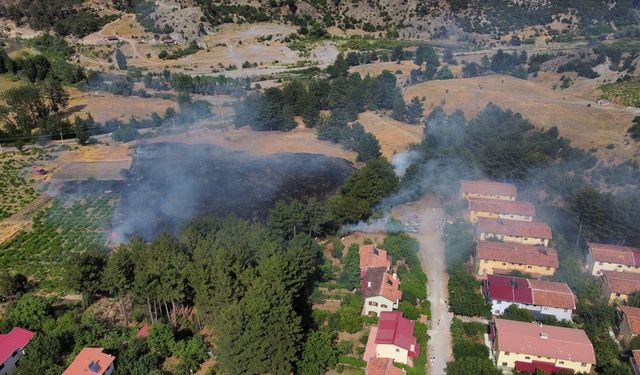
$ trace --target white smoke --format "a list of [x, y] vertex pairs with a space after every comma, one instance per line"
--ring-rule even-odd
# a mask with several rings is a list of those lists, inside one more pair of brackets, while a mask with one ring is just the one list
[[408, 151], [393, 155], [391, 162], [393, 166], [395, 174], [399, 177], [403, 177], [410, 166], [415, 161], [419, 158], [420, 154], [416, 151]]
[[403, 226], [401, 222], [394, 218], [389, 214], [385, 214], [382, 218], [367, 220], [369, 221], [361, 221], [357, 223], [353, 224], [348, 224], [342, 227], [342, 231], [346, 233], [354, 232], [375, 233], [380, 233], [399, 232], [403, 230]]

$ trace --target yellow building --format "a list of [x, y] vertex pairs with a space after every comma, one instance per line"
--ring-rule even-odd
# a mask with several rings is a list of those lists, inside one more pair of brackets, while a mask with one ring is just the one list
[[484, 180], [461, 180], [460, 185], [460, 198], [463, 199], [476, 198], [495, 199], [515, 201], [517, 196], [517, 189], [515, 185], [506, 183], [501, 183]]
[[640, 273], [628, 272], [624, 272], [601, 270], [603, 283], [602, 285], [603, 289], [603, 296], [608, 300], [609, 304], [626, 302], [630, 295], [636, 292], [640, 291]]
[[535, 214], [535, 206], [529, 202], [510, 201], [504, 200], [490, 199], [468, 198], [468, 208], [466, 214], [467, 220], [472, 223], [476, 223], [480, 217], [508, 220], [526, 221], [531, 222]]
[[514, 243], [491, 241], [477, 241], [474, 256], [474, 262], [476, 271], [479, 276], [494, 274], [507, 274], [513, 271], [518, 271], [529, 274], [535, 277], [544, 276], [550, 276], [554, 274], [559, 265], [557, 253], [553, 248], [545, 248], [529, 245], [523, 245]]
[[552, 373], [564, 370], [569, 370], [580, 373], [589, 373], [596, 362], [593, 347], [584, 330], [523, 322], [499, 319], [495, 319], [492, 346], [497, 366], [504, 371], [512, 371], [533, 372], [537, 369]]
[[495, 219], [480, 217], [476, 224], [476, 237], [480, 240], [490, 240], [519, 243], [526, 245], [537, 245], [548, 246], [552, 236], [551, 228], [546, 223], [540, 222], [530, 222], [524, 221]]
[[589, 271], [593, 276], [601, 276], [603, 271], [619, 271], [640, 273], [640, 248], [594, 243], [587, 243], [587, 256], [586, 260]]
[[618, 338], [626, 345], [628, 345], [630, 341], [640, 333], [640, 308], [622, 305], [619, 309], [619, 313], [621, 314], [621, 318], [619, 326]]

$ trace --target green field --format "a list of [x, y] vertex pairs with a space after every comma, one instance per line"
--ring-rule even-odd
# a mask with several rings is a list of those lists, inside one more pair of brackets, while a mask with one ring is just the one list
[[601, 88], [604, 98], [618, 104], [626, 106], [640, 107], [640, 80], [631, 80], [627, 81], [603, 85]]
[[29, 168], [39, 161], [50, 159], [50, 156], [44, 151], [40, 149], [28, 149], [23, 154], [13, 153], [4, 153], [0, 154], [0, 188], [0, 219], [6, 218], [18, 211], [38, 196], [38, 193], [25, 177], [28, 174], [33, 172]]
[[38, 214], [34, 219], [33, 228], [30, 232], [21, 232], [12, 239], [0, 246], [0, 268], [22, 273], [40, 283], [40, 287], [45, 290], [65, 290], [61, 282], [65, 264], [74, 255], [95, 245], [101, 246], [105, 243], [107, 236], [104, 229], [113, 214], [117, 199], [117, 193], [105, 193], [101, 192], [79, 198], [57, 198], [51, 208]]

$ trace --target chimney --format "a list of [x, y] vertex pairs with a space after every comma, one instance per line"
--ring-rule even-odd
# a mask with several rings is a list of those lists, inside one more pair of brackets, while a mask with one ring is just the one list
[[395, 273], [394, 272], [392, 276], [394, 280], [397, 279], [397, 274]]
[[368, 282], [367, 283], [367, 288], [371, 288], [372, 284], [370, 281]]

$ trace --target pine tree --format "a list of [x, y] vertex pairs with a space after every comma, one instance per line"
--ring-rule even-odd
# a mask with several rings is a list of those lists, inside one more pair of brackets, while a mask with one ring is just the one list
[[412, 98], [411, 103], [407, 106], [406, 115], [406, 119], [408, 123], [413, 124], [417, 124], [421, 118], [423, 114], [423, 106], [418, 97], [416, 96]]
[[127, 66], [127, 61], [126, 57], [123, 52], [119, 49], [117, 49], [115, 55], [117, 65], [120, 70], [127, 70], [128, 64]]
[[327, 369], [331, 368], [337, 364], [337, 357], [336, 350], [334, 346], [335, 338], [335, 334], [327, 331], [315, 331], [310, 333], [306, 341], [302, 355], [302, 359], [298, 368], [300, 375], [310, 375], [323, 374]]
[[370, 133], [365, 133], [364, 135], [358, 138], [357, 143], [356, 149], [357, 153], [357, 161], [362, 162], [366, 162], [372, 159], [378, 158], [382, 156], [380, 144], [376, 137]]

